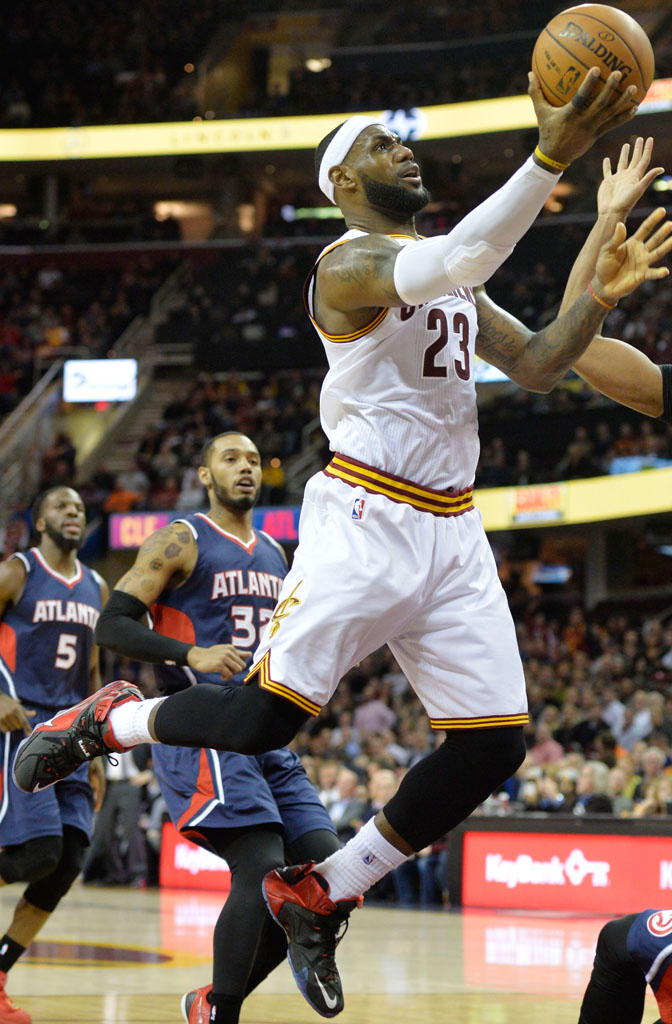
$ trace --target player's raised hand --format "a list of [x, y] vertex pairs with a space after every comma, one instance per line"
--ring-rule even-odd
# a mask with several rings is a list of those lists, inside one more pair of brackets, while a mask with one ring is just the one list
[[655, 266], [672, 250], [672, 222], [665, 220], [666, 210], [660, 207], [647, 217], [631, 237], [627, 238], [627, 230], [623, 221], [617, 224], [612, 238], [601, 247], [597, 260], [595, 276], [592, 283], [593, 290], [607, 303], [614, 304], [621, 298], [633, 291], [645, 280], [660, 279], [669, 275], [668, 267]]
[[35, 717], [36, 711], [25, 709], [21, 703], [5, 693], [0, 693], [0, 731], [4, 733], [22, 729], [28, 735], [32, 731], [32, 727], [29, 718]]
[[603, 161], [603, 180], [598, 190], [597, 203], [599, 216], [614, 215], [620, 219], [625, 219], [636, 203], [655, 179], [664, 171], [663, 167], [648, 168], [651, 161], [654, 140], [650, 137], [645, 140], [641, 137], [637, 137], [632, 148], [628, 142], [622, 146], [616, 169], [612, 172], [611, 160], [607, 157]]
[[226, 681], [244, 669], [252, 654], [240, 650], [231, 644], [220, 644], [208, 648], [195, 646], [190, 649], [187, 658], [189, 666], [202, 673], [217, 673]]
[[620, 95], [617, 90], [622, 76], [620, 71], [612, 72], [606, 82], [601, 86], [599, 67], [589, 69], [580, 87], [570, 102], [558, 107], [550, 105], [543, 95], [537, 75], [530, 71], [528, 92], [532, 100], [539, 127], [539, 147], [545, 156], [559, 163], [568, 164], [589, 150], [597, 138], [608, 131], [629, 121], [638, 109], [632, 102], [637, 88], [631, 85]]

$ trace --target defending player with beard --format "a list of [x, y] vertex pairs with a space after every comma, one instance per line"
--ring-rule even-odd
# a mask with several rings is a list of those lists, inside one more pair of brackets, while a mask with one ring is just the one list
[[[228, 432], [212, 439], [205, 445], [198, 473], [209, 495], [209, 512], [184, 516], [151, 535], [143, 544], [132, 567], [117, 584], [98, 626], [98, 641], [120, 654], [149, 661], [149, 645], [182, 644], [190, 646], [188, 664], [171, 664], [153, 657], [158, 690], [174, 694], [196, 685], [242, 684], [247, 661], [272, 615], [288, 565], [282, 548], [263, 531], [252, 529], [252, 511], [262, 484], [259, 452], [247, 436]], [[287, 955], [284, 937], [267, 916], [261, 888], [263, 877], [289, 860], [322, 859], [340, 847], [333, 826], [297, 756], [286, 748], [254, 756], [175, 746], [154, 746], [153, 764], [171, 819], [183, 836], [226, 859], [232, 873], [232, 889], [215, 928], [212, 985], [205, 985], [184, 995], [183, 1012], [187, 1022], [216, 1019], [217, 1024], [237, 1024], [244, 997]], [[326, 1003], [319, 988], [309, 987], [305, 994], [316, 1011], [331, 1017], [343, 1007], [342, 995], [332, 1006]], [[153, 632], [143, 622], [145, 614], [152, 616]]]
[[[11, 767], [18, 745], [32, 726], [50, 718], [57, 712], [100, 688], [98, 649], [94, 643], [94, 628], [108, 592], [102, 577], [79, 561], [76, 554], [84, 535], [85, 511], [80, 495], [70, 488], [60, 486], [49, 489], [35, 501], [32, 520], [40, 542], [25, 553], [17, 553], [0, 565], [0, 730], [3, 734], [4, 764]], [[95, 767], [84, 765], [68, 779], [31, 801], [13, 784], [11, 771], [2, 773], [0, 788], [0, 886], [22, 881], [29, 883], [17, 905], [12, 922], [0, 940], [0, 1024], [29, 1024], [29, 1014], [12, 1006], [4, 989], [7, 973], [46, 922], [79, 873], [91, 832], [94, 806], [102, 802], [104, 778], [101, 761]]]

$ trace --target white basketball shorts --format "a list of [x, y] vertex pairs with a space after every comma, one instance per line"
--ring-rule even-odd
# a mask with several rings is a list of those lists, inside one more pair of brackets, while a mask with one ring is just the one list
[[473, 508], [454, 516], [439, 516], [320, 472], [307, 481], [300, 520], [299, 544], [272, 617], [265, 630], [247, 678], [257, 675], [260, 686], [290, 700], [313, 716], [328, 702], [345, 673], [369, 654], [387, 643], [425, 708], [434, 729], [477, 728], [527, 723], [525, 682], [512, 619], [478, 509]]

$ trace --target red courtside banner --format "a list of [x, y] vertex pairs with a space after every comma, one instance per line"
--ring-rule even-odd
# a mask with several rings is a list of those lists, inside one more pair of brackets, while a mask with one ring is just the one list
[[230, 871], [225, 861], [181, 836], [170, 822], [163, 825], [160, 865], [160, 886], [164, 887], [229, 892], [231, 885]]
[[630, 913], [634, 908], [670, 906], [672, 891], [672, 838], [662, 836], [495, 832], [469, 832], [464, 832], [462, 889], [462, 902], [465, 907], [507, 908], [583, 912], [600, 912], [611, 915]]

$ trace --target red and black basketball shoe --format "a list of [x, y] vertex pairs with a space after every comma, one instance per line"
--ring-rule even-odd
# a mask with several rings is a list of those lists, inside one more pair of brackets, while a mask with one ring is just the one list
[[7, 981], [7, 973], [0, 971], [0, 1024], [31, 1024], [32, 1019], [28, 1012], [17, 1007], [7, 994], [5, 990], [5, 986]]
[[364, 897], [334, 902], [329, 896], [329, 885], [326, 879], [310, 863], [273, 870], [266, 875], [262, 884], [264, 899], [273, 918], [286, 932], [288, 943], [288, 960], [297, 985], [306, 1000], [316, 1012], [325, 1017], [334, 1017], [343, 1010], [344, 1000], [341, 982], [335, 960], [336, 947], [345, 933], [351, 911], [362, 904]]
[[188, 993], [183, 996], [181, 1004], [182, 1013], [186, 1024], [209, 1024], [211, 1011], [211, 1006], [207, 998], [212, 989], [211, 984]]
[[82, 764], [97, 756], [127, 750], [116, 740], [108, 719], [110, 711], [130, 701], [142, 701], [143, 695], [136, 686], [123, 680], [117, 680], [102, 688], [80, 703], [55, 715], [52, 719], [36, 726], [30, 735], [19, 746], [14, 763], [13, 772], [16, 787], [25, 792], [36, 792], [52, 785], [68, 776]]

